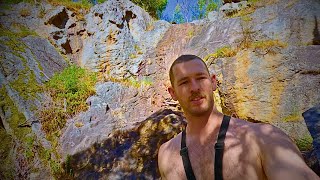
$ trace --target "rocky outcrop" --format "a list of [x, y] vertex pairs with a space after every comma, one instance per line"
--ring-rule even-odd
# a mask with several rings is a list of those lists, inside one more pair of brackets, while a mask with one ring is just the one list
[[[211, 71], [216, 73], [219, 84], [219, 92], [222, 108], [224, 112], [247, 120], [269, 122], [279, 127], [293, 138], [297, 139], [309, 133], [301, 115], [305, 110], [319, 102], [319, 90], [316, 85], [320, 80], [317, 55], [319, 50], [319, 46], [313, 45], [314, 31], [319, 20], [314, 18], [318, 14], [320, 6], [318, 1], [312, 1], [278, 2], [272, 1], [263, 6], [261, 1], [257, 6], [253, 6], [229, 17], [219, 13], [211, 13], [209, 21], [198, 21], [190, 24], [176, 25], [170, 28], [158, 45], [157, 52], [159, 59], [158, 63], [164, 64], [165, 69], [160, 69], [158, 73], [164, 75], [158, 78], [169, 84], [167, 75], [169, 67], [174, 59], [183, 54], [195, 54], [206, 59]], [[296, 19], [296, 15], [305, 20]]]
[[145, 120], [139, 123], [135, 128], [127, 130], [119, 130], [109, 134], [107, 138], [100, 142], [95, 143], [88, 148], [73, 155], [68, 157], [64, 164], [65, 172], [71, 172], [66, 174], [62, 174], [60, 178], [70, 177], [70, 176], [76, 179], [158, 179], [160, 176], [157, 166], [157, 156], [158, 150], [161, 144], [167, 141], [182, 131], [186, 124], [181, 112], [172, 111], [168, 109], [163, 109], [153, 114]]
[[[320, 49], [319, 44], [319, 21], [320, 4], [318, 0], [300, 1], [289, 0], [285, 1], [261, 1], [230, 9], [232, 13], [212, 12], [206, 19], [184, 24], [172, 25], [164, 21], [155, 21], [144, 11], [127, 0], [110, 0], [91, 8], [87, 14], [73, 11], [63, 6], [55, 6], [45, 3], [33, 5], [26, 3], [20, 3], [2, 11], [0, 16], [1, 28], [21, 35], [15, 41], [8, 34], [1, 36], [1, 92], [2, 106], [1, 119], [3, 127], [10, 135], [23, 130], [12, 127], [31, 128], [42, 141], [42, 147], [46, 144], [40, 129], [40, 124], [34, 117], [34, 113], [45, 97], [36, 87], [49, 79], [55, 73], [67, 66], [59, 52], [76, 64], [99, 73], [101, 80], [96, 86], [96, 94], [87, 100], [89, 109], [69, 119], [59, 138], [60, 147], [59, 151], [65, 164], [67, 175], [79, 178], [130, 178], [153, 179], [159, 177], [156, 167], [156, 157], [157, 149], [161, 143], [178, 133], [184, 123], [181, 114], [167, 110], [160, 111], [154, 114], [158, 109], [165, 109], [169, 106], [179, 108], [166, 91], [169, 84], [168, 72], [172, 61], [182, 54], [194, 54], [206, 59], [209, 69], [217, 75], [219, 89], [215, 92], [216, 104], [223, 112], [246, 120], [267, 122], [278, 126], [294, 139], [298, 139], [309, 133], [301, 115], [304, 111], [318, 103], [320, 99], [318, 86], [320, 79], [318, 54]], [[15, 120], [10, 120], [13, 113], [17, 115]], [[19, 156], [20, 162], [25, 162], [23, 156]], [[32, 35], [32, 30], [41, 37]], [[21, 169], [28, 174], [30, 170]]]
[[[0, 95], [1, 103], [0, 111], [1, 123], [12, 140], [11, 142], [12, 146], [8, 147], [3, 146], [0, 148], [5, 148], [12, 149], [7, 157], [4, 157], [1, 163], [10, 162], [15, 165], [13, 172], [5, 170], [7, 174], [11, 174], [16, 178], [28, 178], [31, 176], [38, 178], [46, 174], [50, 175], [50, 170], [41, 161], [39, 152], [36, 147], [43, 147], [47, 149], [51, 149], [51, 145], [45, 137], [44, 133], [41, 130], [41, 125], [36, 115], [38, 107], [40, 107], [46, 96], [40, 86], [57, 72], [65, 68], [67, 64], [62, 57], [49, 42], [49, 41], [38, 36], [33, 32], [22, 26], [17, 26], [14, 33], [1, 28], [0, 47], [0, 65], [1, 69], [0, 74], [0, 85], [1, 91]], [[39, 173], [31, 173], [37, 171]]]
[[139, 66], [144, 63], [146, 58], [144, 54], [149, 50], [153, 50], [160, 39], [169, 26], [169, 22], [161, 21], [153, 22], [152, 18], [143, 10], [127, 0], [120, 1], [108, 1], [100, 5], [94, 6], [86, 17], [87, 24], [86, 29], [88, 36], [84, 38], [84, 46], [81, 52], [81, 65], [90, 68], [95, 71], [101, 71], [107, 80], [111, 77], [120, 79], [127, 78], [133, 75], [137, 76], [139, 73]]
[[87, 102], [91, 107], [85, 112], [80, 114], [67, 122], [66, 128], [60, 139], [61, 143], [61, 151], [62, 157], [65, 157], [87, 149], [95, 143], [99, 143], [108, 138], [113, 131], [120, 129], [130, 129], [137, 126], [136, 125], [140, 122], [148, 118], [148, 114], [158, 110], [160, 106], [154, 106], [155, 100], [152, 94], [154, 91], [153, 87], [146, 90], [142, 88], [129, 87], [119, 83], [108, 82], [104, 83], [100, 83], [96, 85], [96, 95], [88, 98]]
[[[245, 119], [254, 119], [272, 123], [284, 130], [292, 137], [296, 138], [308, 133], [301, 114], [307, 109], [319, 102], [319, 90], [315, 84], [319, 84], [320, 78], [318, 71], [320, 69], [317, 57], [319, 46], [313, 45], [313, 32], [317, 22], [314, 18], [319, 10], [319, 2], [314, 1], [304, 2], [290, 2], [290, 6], [284, 2], [276, 3], [266, 7], [258, 9], [247, 18], [243, 17], [240, 22], [242, 28], [240, 42], [245, 44], [249, 41], [254, 42], [247, 44], [248, 48], [240, 51], [233, 57], [215, 59], [211, 64], [212, 69], [216, 71], [220, 84], [220, 94], [228, 111], [235, 114], [239, 117]], [[302, 19], [297, 19], [292, 15], [293, 11]], [[304, 19], [303, 25], [301, 20]], [[304, 12], [308, 9], [308, 13]]]

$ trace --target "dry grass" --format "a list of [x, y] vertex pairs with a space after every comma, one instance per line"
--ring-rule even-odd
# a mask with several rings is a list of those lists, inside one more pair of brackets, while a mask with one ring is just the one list
[[26, 17], [31, 15], [31, 13], [29, 9], [25, 8], [24, 8], [20, 10], [20, 14], [22, 17]]

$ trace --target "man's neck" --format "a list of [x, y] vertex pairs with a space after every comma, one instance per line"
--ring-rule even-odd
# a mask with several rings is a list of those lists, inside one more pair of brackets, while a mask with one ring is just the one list
[[202, 116], [195, 116], [187, 115], [186, 113], [186, 118], [188, 122], [187, 128], [186, 131], [187, 135], [193, 139], [197, 140], [201, 142], [205, 141], [208, 138], [214, 133], [217, 132], [220, 126], [222, 118], [223, 118], [223, 114], [218, 111], [214, 106], [212, 110], [212, 111]]

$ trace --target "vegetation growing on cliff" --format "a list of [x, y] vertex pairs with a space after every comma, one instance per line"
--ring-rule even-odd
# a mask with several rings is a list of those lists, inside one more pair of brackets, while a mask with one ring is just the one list
[[54, 176], [59, 177], [63, 171], [59, 162], [60, 156], [57, 151], [58, 147], [58, 137], [60, 136], [61, 130], [66, 125], [66, 120], [83, 111], [87, 110], [88, 106], [86, 103], [86, 99], [91, 96], [95, 93], [94, 85], [95, 86], [97, 79], [97, 73], [90, 72], [85, 69], [72, 65], [65, 69], [60, 73], [56, 74], [44, 85], [43, 89], [48, 92], [50, 96], [47, 101], [44, 105], [44, 107], [40, 108], [37, 114], [41, 122], [42, 128], [46, 135], [46, 139], [51, 142], [51, 149], [46, 149], [41, 147], [38, 150], [40, 157], [50, 168], [51, 172]]
[[0, 136], [1, 140], [0, 147], [0, 164], [1, 162], [0, 171], [0, 177], [4, 178], [5, 179], [14, 179], [14, 175], [12, 157], [12, 151], [8, 151], [13, 147], [13, 141], [12, 137], [8, 134], [7, 133], [4, 129], [0, 127]]
[[232, 49], [231, 46], [224, 46], [222, 47], [217, 49], [214, 53], [208, 55], [203, 59], [206, 61], [210, 58], [214, 58], [214, 59], [218, 58], [231, 57], [235, 56], [237, 52], [236, 51], [233, 47]]
[[313, 139], [310, 134], [308, 134], [304, 135], [302, 138], [298, 139], [295, 139], [294, 141], [298, 147], [300, 151], [308, 151], [312, 149], [312, 145]]
[[85, 111], [88, 107], [86, 103], [87, 98], [95, 93], [94, 85], [96, 84], [97, 79], [97, 75], [82, 68], [72, 65], [59, 74], [54, 75], [49, 82], [45, 85], [45, 89], [50, 93], [52, 100], [40, 113], [40, 117], [42, 125], [42, 129], [48, 134], [51, 135], [55, 133], [60, 134], [57, 132], [65, 126], [66, 119], [70, 118], [81, 111]]

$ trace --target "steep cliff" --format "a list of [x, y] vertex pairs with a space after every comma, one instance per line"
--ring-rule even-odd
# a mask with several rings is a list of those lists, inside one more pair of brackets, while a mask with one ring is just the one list
[[[159, 178], [156, 159], [158, 148], [161, 144], [181, 131], [186, 124], [178, 104], [172, 100], [166, 90], [169, 85], [168, 70], [174, 59], [183, 54], [195, 54], [205, 59], [211, 71], [217, 75], [218, 89], [215, 93], [216, 104], [224, 113], [250, 121], [258, 121], [270, 123], [281, 128], [300, 146], [301, 140], [307, 141], [303, 148], [310, 149], [311, 138], [302, 116], [303, 112], [319, 103], [320, 99], [319, 26], [320, 1], [315, 0], [257, 1], [253, 4], [242, 0], [240, 4], [225, 4], [219, 12], [211, 12], [206, 19], [198, 20], [190, 23], [174, 25], [164, 21], [152, 19], [144, 10], [127, 0], [109, 0], [104, 3], [96, 5], [87, 11], [76, 10], [66, 7], [43, 2], [37, 4], [23, 3], [2, 6], [0, 20], [1, 27], [0, 44], [1, 69], [0, 73], [1, 103], [0, 115], [2, 123], [0, 135], [5, 140], [1, 148], [1, 163], [8, 165], [0, 168], [0, 179], [23, 178], [49, 178], [53, 176], [63, 178], [109, 178], [116, 179], [131, 178], [152, 179]], [[66, 122], [53, 134], [43, 130], [44, 123], [39, 115], [39, 110], [54, 99], [43, 85], [56, 74], [71, 64], [75, 64], [98, 74], [98, 82], [95, 86], [95, 94], [86, 100], [87, 106], [83, 112], [70, 116], [64, 116]], [[70, 105], [62, 102], [61, 107], [66, 109]], [[60, 162], [64, 162], [62, 169], [58, 166]], [[46, 117], [52, 117], [49, 112]], [[53, 117], [51, 123], [56, 123]]]

